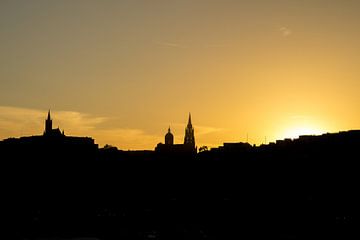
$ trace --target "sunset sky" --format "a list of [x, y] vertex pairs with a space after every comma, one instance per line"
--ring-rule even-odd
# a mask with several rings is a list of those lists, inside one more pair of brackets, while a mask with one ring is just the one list
[[152, 149], [162, 141], [170, 124], [175, 136], [175, 143], [182, 143], [189, 111], [192, 115], [197, 146], [217, 146], [226, 142], [248, 141], [253, 144], [258, 144], [288, 137], [295, 137], [300, 134], [316, 134], [360, 128], [360, 1], [355, 0], [153, 0], [94, 1], [90, 0], [58, 1], [46, 0], [1, 0], [0, 5], [0, 139], [41, 134], [48, 109], [52, 109], [53, 125], [65, 130], [65, 135], [92, 136], [101, 147], [107, 143], [122, 149]]

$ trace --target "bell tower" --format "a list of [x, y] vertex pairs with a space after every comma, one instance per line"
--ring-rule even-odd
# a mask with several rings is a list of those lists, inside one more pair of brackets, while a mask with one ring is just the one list
[[186, 126], [185, 130], [184, 145], [191, 146], [193, 148], [195, 148], [195, 143], [194, 130], [191, 121], [191, 113], [189, 113], [189, 117], [187, 127]]

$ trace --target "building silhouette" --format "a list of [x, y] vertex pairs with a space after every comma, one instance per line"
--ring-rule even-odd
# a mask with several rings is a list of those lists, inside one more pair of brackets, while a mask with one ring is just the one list
[[184, 143], [182, 144], [174, 144], [174, 136], [171, 132], [171, 130], [169, 126], [168, 131], [165, 136], [165, 144], [161, 143], [160, 143], [156, 146], [155, 151], [161, 154], [168, 154], [175, 155], [177, 154], [181, 156], [181, 155], [186, 154], [196, 154], [197, 150], [195, 143], [194, 130], [191, 120], [191, 115], [189, 112], [189, 116], [188, 123], [185, 129]]
[[45, 121], [45, 127], [44, 136], [50, 136], [54, 137], [59, 136], [64, 136], [64, 131], [61, 132], [59, 128], [53, 129], [52, 126], [52, 122], [50, 110], [48, 112], [47, 119]]
[[170, 126], [168, 129], [168, 132], [165, 136], [165, 145], [173, 145], [174, 143], [174, 137], [172, 133], [171, 134]]
[[185, 130], [184, 145], [191, 146], [193, 148], [195, 148], [195, 143], [194, 130], [192, 126], [191, 119], [191, 113], [189, 113], [189, 117], [187, 127], [186, 126]]
[[89, 156], [94, 155], [98, 149], [98, 147], [93, 138], [87, 137], [65, 136], [64, 131], [61, 132], [59, 128], [52, 129], [52, 122], [51, 113], [49, 109], [45, 123], [45, 127], [43, 135], [27, 136], [16, 138], [9, 138], [2, 141], [0, 145], [2, 146], [5, 154], [10, 154], [19, 159], [25, 158], [29, 155], [33, 155], [39, 160], [48, 155], [52, 158], [61, 158], [67, 159], [76, 155], [78, 159], [82, 159], [89, 158]]
[[358, 166], [360, 143], [360, 130], [324, 134], [320, 136], [301, 136], [297, 139], [287, 139], [266, 145], [254, 146], [247, 143], [225, 143], [219, 147], [196, 154], [194, 130], [190, 117], [185, 131], [184, 144], [174, 144], [174, 136], [169, 126], [165, 135], [165, 143], [158, 144], [155, 151], [122, 151], [110, 146], [98, 149], [92, 138], [64, 136], [59, 129], [53, 129], [51, 115], [49, 110], [45, 123], [44, 135], [7, 139], [0, 142], [1, 165], [4, 170], [3, 202], [0, 206], [6, 230], [16, 239], [43, 239], [46, 235], [53, 239], [60, 239], [64, 236], [75, 239], [91, 236], [95, 239], [158, 239], [158, 235], [165, 239], [232, 239], [236, 236], [246, 239], [321, 239], [325, 238], [346, 239], [359, 239], [358, 223], [359, 216], [358, 207], [360, 199], [357, 192], [359, 179]]

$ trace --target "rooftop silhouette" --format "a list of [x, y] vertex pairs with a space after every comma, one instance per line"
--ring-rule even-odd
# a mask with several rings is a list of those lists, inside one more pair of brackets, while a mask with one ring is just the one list
[[216, 148], [208, 149], [203, 147], [197, 152], [191, 116], [185, 129], [184, 143], [176, 145], [169, 126], [163, 142], [157, 145], [155, 151], [123, 151], [109, 145], [100, 149], [90, 137], [68, 137], [58, 129], [53, 129], [50, 110], [46, 117], [44, 135], [7, 139], [0, 142], [0, 153], [7, 183], [3, 193], [6, 198], [1, 206], [9, 234], [20, 239], [92, 237], [98, 239], [231, 239], [236, 236], [252, 239], [264, 238], [291, 239], [320, 239], [332, 237], [350, 239], [359, 235], [356, 209], [360, 200], [356, 191], [358, 179], [357, 168], [358, 150], [360, 146], [360, 131], [356, 130], [312, 136], [301, 136], [296, 139], [284, 139], [266, 145], [254, 146], [247, 143], [226, 143]]
[[168, 131], [165, 136], [165, 143], [166, 144], [160, 143], [156, 146], [155, 151], [161, 154], [166, 155], [170, 154], [174, 157], [178, 155], [184, 157], [184, 155], [191, 156], [195, 155], [197, 151], [197, 146], [196, 148], [195, 142], [194, 129], [191, 122], [191, 115], [189, 112], [189, 117], [187, 125], [185, 129], [184, 142], [183, 144], [174, 144], [174, 137], [169, 127]]

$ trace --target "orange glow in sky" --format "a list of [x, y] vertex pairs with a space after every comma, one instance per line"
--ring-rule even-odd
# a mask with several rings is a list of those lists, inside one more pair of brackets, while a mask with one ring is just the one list
[[64, 129], [67, 135], [93, 136], [100, 145], [111, 144], [123, 149], [153, 149], [163, 138], [170, 124], [175, 136], [175, 143], [182, 143], [188, 112], [192, 113], [197, 145], [217, 146], [225, 142], [248, 141], [254, 145], [289, 137], [360, 128], [360, 16], [358, 12], [360, 1], [351, 0], [347, 1], [308, 0], [296, 1], [274, 0], [221, 1], [213, 0], [94, 1], [90, 0], [66, 1], [34, 1], [0, 1], [0, 139], [16, 136], [39, 134], [43, 133], [43, 121], [49, 108], [53, 110], [54, 125]]

